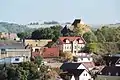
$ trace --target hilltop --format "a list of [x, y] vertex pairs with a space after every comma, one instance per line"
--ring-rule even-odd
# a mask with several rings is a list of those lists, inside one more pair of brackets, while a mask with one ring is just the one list
[[21, 25], [12, 23], [4, 22], [0, 22], [0, 32], [6, 32], [17, 33], [26, 31], [31, 30], [31, 29], [24, 25]]

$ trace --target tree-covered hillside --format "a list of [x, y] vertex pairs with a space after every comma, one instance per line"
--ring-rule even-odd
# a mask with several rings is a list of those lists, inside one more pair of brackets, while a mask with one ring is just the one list
[[2, 22], [0, 22], [0, 32], [7, 32], [16, 33], [23, 32], [31, 30], [31, 29], [27, 27], [24, 25], [20, 25], [12, 23]]

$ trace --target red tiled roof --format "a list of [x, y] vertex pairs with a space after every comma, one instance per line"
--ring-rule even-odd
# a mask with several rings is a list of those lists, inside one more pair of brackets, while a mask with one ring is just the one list
[[52, 57], [50, 58], [55, 57], [59, 57], [59, 48], [55, 47], [51, 47], [53, 48], [44, 48], [43, 53], [40, 55], [45, 58], [49, 58]]
[[67, 39], [70, 41], [73, 41], [79, 39], [83, 40], [83, 43], [85, 43], [85, 40], [81, 37], [76, 37], [72, 36], [74, 37], [68, 36], [70, 37], [59, 37], [59, 39], [63, 44], [64, 42], [64, 40]]

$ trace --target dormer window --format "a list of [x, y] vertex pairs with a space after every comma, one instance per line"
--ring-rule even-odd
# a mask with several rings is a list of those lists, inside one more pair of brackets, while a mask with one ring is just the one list
[[70, 43], [71, 42], [67, 39], [62, 40], [66, 43]]
[[110, 76], [111, 74], [109, 71], [108, 75]]
[[102, 74], [102, 72], [99, 73]]
[[116, 75], [117, 76], [120, 74], [117, 72]]

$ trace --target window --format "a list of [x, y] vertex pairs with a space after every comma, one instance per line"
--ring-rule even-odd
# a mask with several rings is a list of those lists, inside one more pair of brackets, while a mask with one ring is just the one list
[[85, 74], [84, 75], [85, 77]]
[[83, 58], [80, 59], [83, 60]]
[[19, 58], [15, 58], [15, 61], [19, 61]]
[[76, 51], [73, 52], [76, 53]]
[[66, 48], [69, 49], [69, 47]]
[[102, 72], [99, 73], [102, 74]]
[[1, 54], [6, 54], [6, 50], [5, 49], [1, 49]]
[[39, 49], [35, 49], [35, 52], [39, 52]]
[[90, 58], [87, 59], [90, 61]]
[[35, 45], [38, 46], [38, 44]]
[[87, 76], [87, 74], [84, 74], [84, 76]]
[[28, 57], [29, 56], [26, 56], [26, 60]]
[[77, 47], [78, 46], [75, 46], [75, 50]]

